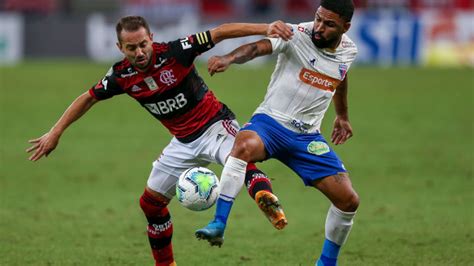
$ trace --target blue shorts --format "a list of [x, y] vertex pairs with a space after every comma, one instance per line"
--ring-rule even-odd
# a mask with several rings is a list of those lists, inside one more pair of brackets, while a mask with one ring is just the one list
[[304, 134], [300, 134], [289, 130], [267, 115], [263, 114], [256, 114], [251, 118], [250, 122], [244, 125], [241, 130], [248, 130], [256, 132], [263, 141], [268, 157], [277, 159], [290, 168], [301, 177], [305, 185], [312, 186], [312, 181], [336, 174], [342, 172], [346, 172], [342, 162], [320, 133]]

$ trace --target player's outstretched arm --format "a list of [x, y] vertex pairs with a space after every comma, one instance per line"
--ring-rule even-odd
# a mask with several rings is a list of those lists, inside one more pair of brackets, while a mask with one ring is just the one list
[[344, 79], [339, 85], [333, 98], [336, 113], [336, 117], [334, 123], [333, 131], [331, 137], [331, 141], [336, 145], [342, 144], [346, 142], [349, 138], [353, 136], [353, 133], [351, 125], [349, 121], [348, 110], [347, 93], [348, 83], [348, 79], [347, 74]]
[[290, 26], [289, 26], [282, 21], [276, 21], [269, 24], [242, 23], [231, 23], [223, 24], [211, 30], [210, 31], [212, 40], [214, 44], [226, 39], [235, 38], [253, 35], [264, 35], [268, 37], [280, 37], [286, 41], [290, 39], [293, 35], [293, 33]]
[[259, 41], [243, 45], [237, 48], [230, 53], [223, 56], [215, 56], [211, 57], [208, 61], [208, 71], [211, 76], [216, 73], [223, 72], [232, 64], [242, 64], [251, 60], [256, 57], [271, 54], [272, 52], [272, 47], [271, 43], [268, 39], [264, 39]]
[[78, 119], [85, 113], [98, 101], [89, 94], [89, 92], [85, 92], [85, 93], [76, 98], [49, 132], [40, 137], [36, 139], [29, 140], [33, 145], [25, 151], [29, 153], [33, 151], [35, 152], [28, 159], [35, 162], [44, 156], [48, 156], [49, 153], [55, 149], [58, 144], [59, 139], [68, 126]]

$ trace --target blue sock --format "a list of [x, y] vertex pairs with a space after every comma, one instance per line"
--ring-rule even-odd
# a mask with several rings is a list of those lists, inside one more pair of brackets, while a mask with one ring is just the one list
[[323, 255], [321, 255], [321, 256], [317, 262], [316, 266], [336, 266], [337, 264], [337, 259], [331, 258], [329, 258]]
[[[327, 239], [325, 239], [321, 256], [319, 260], [324, 266], [331, 266], [336, 265], [337, 261], [337, 258], [340, 250], [340, 246], [331, 241]], [[318, 264], [319, 266], [319, 261]]]
[[337, 259], [339, 253], [340, 247], [340, 246], [331, 241], [327, 239], [326, 238], [323, 246], [322, 255], [323, 255], [329, 258], [333, 258]]
[[233, 204], [233, 201], [227, 201], [220, 198], [218, 198], [216, 206], [215, 219], [216, 220], [226, 224], [231, 209]]

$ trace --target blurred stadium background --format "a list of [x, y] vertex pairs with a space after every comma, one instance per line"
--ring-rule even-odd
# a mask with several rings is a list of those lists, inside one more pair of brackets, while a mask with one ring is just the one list
[[[0, 63], [15, 62], [24, 58], [58, 58], [71, 57], [88, 58], [100, 61], [110, 61], [120, 56], [115, 46], [115, 35], [113, 28], [118, 18], [124, 15], [137, 14], [147, 18], [156, 33], [156, 40], [171, 40], [212, 26], [222, 22], [239, 21], [269, 21], [280, 19], [294, 23], [313, 20], [313, 11], [318, 5], [318, 0], [124, 0], [1, 0], [0, 7]], [[470, 0], [355, 0], [357, 11], [349, 35], [357, 42], [360, 52], [357, 62], [363, 64], [396, 65], [401, 64], [430, 65], [455, 65], [474, 66], [474, 1]], [[226, 45], [221, 45], [215, 52], [230, 50]]]
[[[220, 23], [237, 21], [268, 22], [279, 19], [294, 23], [313, 20], [317, 0], [95, 0], [0, 0], [0, 265], [151, 265], [152, 260], [145, 233], [145, 221], [138, 204], [152, 161], [169, 141], [169, 133], [128, 97], [118, 97], [97, 106], [64, 134], [58, 147], [50, 157], [36, 163], [27, 161], [27, 140], [37, 137], [48, 130], [73, 99], [98, 81], [114, 61], [122, 57], [115, 46], [115, 22], [123, 15], [143, 15], [150, 22], [157, 41], [168, 41], [210, 28]], [[359, 56], [350, 73], [349, 104], [355, 135], [348, 143], [335, 148], [350, 170], [352, 180], [362, 199], [356, 222], [347, 245], [342, 250], [341, 265], [474, 265], [474, 182], [473, 178], [474, 8], [474, 0], [355, 0], [357, 8], [350, 34], [359, 47]], [[304, 186], [293, 173], [275, 160], [260, 165], [271, 178], [289, 219], [289, 226], [283, 231], [274, 231], [253, 203], [242, 192], [235, 204], [223, 248], [216, 249], [194, 239], [194, 230], [208, 222], [213, 212], [190, 212], [172, 201], [171, 210], [175, 231], [173, 238], [177, 262], [179, 266], [196, 265], [313, 265], [321, 249], [328, 203], [324, 196]], [[275, 62], [271, 57], [230, 69], [225, 73], [211, 77], [206, 72], [205, 59], [212, 54], [222, 54], [253, 38], [225, 41], [201, 57], [197, 66], [200, 73], [219, 98], [234, 110], [241, 124], [247, 120], [263, 96]], [[334, 115], [331, 107], [323, 124], [323, 135], [329, 136]], [[213, 166], [218, 174], [221, 168]]]

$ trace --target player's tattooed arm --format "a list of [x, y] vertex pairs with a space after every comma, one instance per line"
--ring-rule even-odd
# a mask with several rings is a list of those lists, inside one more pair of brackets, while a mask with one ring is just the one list
[[267, 55], [272, 53], [272, 47], [271, 42], [267, 39], [262, 39], [262, 40], [252, 43], [241, 46], [227, 55], [231, 58], [231, 63], [242, 64], [247, 62], [259, 56]]
[[267, 55], [272, 53], [272, 47], [271, 43], [268, 39], [264, 39], [253, 43], [246, 44], [239, 47], [228, 54], [221, 56], [215, 56], [211, 57], [208, 61], [208, 71], [211, 76], [216, 73], [223, 72], [232, 64], [242, 64], [247, 62], [259, 56]]

